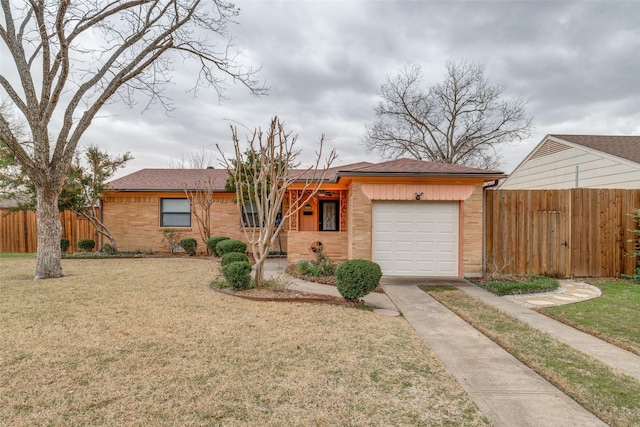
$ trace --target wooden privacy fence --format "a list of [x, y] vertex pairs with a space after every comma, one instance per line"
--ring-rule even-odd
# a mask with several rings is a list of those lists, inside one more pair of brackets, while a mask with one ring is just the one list
[[[36, 214], [32, 211], [20, 211], [11, 213], [6, 209], [0, 209], [0, 252], [36, 252], [37, 248], [37, 231]], [[77, 241], [81, 239], [94, 239], [98, 245], [98, 236], [92, 224], [86, 219], [78, 216], [74, 213], [70, 211], [65, 211], [60, 213], [60, 219], [63, 229], [63, 237], [70, 240], [69, 252], [75, 252], [78, 250], [77, 245]]]
[[628, 254], [634, 250], [637, 236], [629, 230], [639, 228], [629, 213], [640, 208], [640, 190], [596, 189], [569, 189], [565, 190], [492, 190], [486, 192], [486, 271], [525, 275], [536, 274], [563, 277], [574, 276], [611, 277], [634, 273], [637, 265], [637, 259]]

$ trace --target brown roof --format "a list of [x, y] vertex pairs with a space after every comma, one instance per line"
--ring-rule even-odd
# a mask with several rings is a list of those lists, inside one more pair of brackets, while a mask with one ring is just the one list
[[625, 159], [638, 163], [640, 163], [640, 136], [621, 136], [599, 135], [562, 135], [554, 134], [549, 136], [596, 150]]
[[[225, 183], [228, 176], [226, 169], [144, 169], [115, 180], [109, 183], [109, 189], [116, 191], [178, 191], [200, 189], [211, 178], [214, 192], [225, 192]], [[444, 164], [413, 159], [399, 159], [375, 164], [367, 162], [362, 162], [338, 166], [329, 168], [325, 177], [325, 182], [336, 182], [342, 175], [357, 176], [381, 175], [388, 176], [422, 176], [426, 175], [477, 176], [489, 177], [495, 179], [501, 172], [456, 165]], [[300, 179], [313, 179], [313, 170], [301, 175]], [[304, 171], [299, 169], [290, 171], [291, 176]], [[315, 177], [319, 178], [317, 172]]]
[[[365, 167], [373, 165], [369, 162], [359, 162], [350, 164], [331, 167], [327, 170], [325, 177], [325, 181], [336, 181], [339, 173], [345, 171], [354, 171], [359, 170]], [[299, 179], [311, 179], [314, 175], [314, 171], [308, 171], [300, 176]], [[303, 170], [291, 170], [289, 174], [294, 176]], [[316, 172], [315, 174], [318, 178], [321, 172]]]
[[345, 172], [351, 175], [363, 173], [364, 174], [452, 174], [456, 175], [461, 174], [502, 174], [502, 172], [493, 170], [483, 169], [453, 164], [447, 164], [407, 158], [394, 160], [373, 164], [360, 168], [355, 171], [340, 171]]
[[228, 174], [227, 169], [143, 169], [115, 180], [109, 183], [110, 190], [131, 191], [173, 191], [194, 190], [199, 188], [203, 188], [203, 184], [208, 186], [208, 180], [211, 179], [213, 191], [225, 191], [225, 184]]

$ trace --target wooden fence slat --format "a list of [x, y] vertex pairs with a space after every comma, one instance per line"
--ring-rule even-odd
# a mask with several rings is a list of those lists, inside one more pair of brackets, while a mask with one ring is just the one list
[[639, 227], [629, 214], [636, 209], [640, 209], [640, 190], [602, 189], [580, 189], [561, 190], [488, 190], [486, 201], [486, 231], [485, 246], [487, 260], [511, 260], [503, 271], [510, 274], [545, 274], [571, 276], [613, 277], [634, 273], [638, 262], [637, 257], [630, 255], [636, 244], [637, 237], [631, 230]]
[[[35, 212], [31, 211], [21, 211], [10, 213], [8, 209], [0, 209], [0, 252], [16, 252], [25, 253], [37, 251], [37, 221]], [[63, 230], [63, 237], [68, 238], [70, 242], [69, 252], [74, 252], [78, 250], [77, 245], [77, 241], [81, 239], [92, 239], [96, 241], [96, 248], [98, 245], [98, 234], [91, 223], [86, 218], [80, 218], [74, 213], [70, 211], [65, 211], [60, 213], [60, 219]]]

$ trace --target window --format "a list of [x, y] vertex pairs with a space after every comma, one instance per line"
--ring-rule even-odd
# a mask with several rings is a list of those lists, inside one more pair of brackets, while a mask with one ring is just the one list
[[[259, 216], [256, 205], [255, 203], [244, 203], [242, 211], [242, 221], [243, 227], [259, 227]], [[277, 215], [276, 220], [276, 226], [278, 226], [282, 219], [282, 211], [280, 210]]]
[[161, 199], [161, 227], [191, 227], [191, 214], [189, 201], [186, 199]]
[[336, 200], [331, 200], [327, 201], [320, 201], [320, 206], [319, 231], [338, 231], [339, 222], [338, 213], [338, 208], [339, 202]]
[[244, 227], [256, 227], [259, 219], [258, 214], [257, 208], [255, 203], [244, 203], [242, 210], [242, 222]]

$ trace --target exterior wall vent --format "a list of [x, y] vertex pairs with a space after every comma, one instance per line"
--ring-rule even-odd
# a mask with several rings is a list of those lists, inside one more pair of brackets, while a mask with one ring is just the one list
[[550, 140], [548, 140], [531, 156], [531, 160], [542, 157], [548, 156], [572, 148], [567, 145]]

